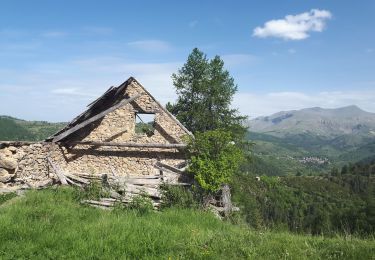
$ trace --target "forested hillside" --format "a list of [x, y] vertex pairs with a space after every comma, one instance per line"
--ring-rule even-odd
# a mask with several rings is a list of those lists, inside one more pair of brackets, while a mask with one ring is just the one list
[[[280, 112], [270, 116], [257, 118], [248, 122], [250, 131], [247, 136], [249, 140], [254, 141], [253, 152], [254, 156], [259, 165], [267, 165], [267, 167], [262, 166], [250, 165], [247, 167], [258, 174], [277, 175], [297, 174], [312, 175], [328, 171], [334, 167], [340, 167], [349, 162], [353, 163], [372, 156], [375, 154], [375, 114], [364, 111], [355, 106], [350, 106], [336, 109], [311, 108], [293, 111]], [[269, 171], [270, 167], [274, 170]]]
[[235, 200], [241, 208], [240, 215], [244, 217], [248, 224], [256, 228], [264, 227], [288, 230], [299, 233], [324, 234], [354, 234], [365, 236], [373, 234], [375, 227], [375, 157], [365, 162], [360, 162], [343, 166], [343, 168], [320, 176], [295, 176], [273, 177], [261, 176], [260, 180], [256, 180], [256, 176], [250, 173], [241, 173], [235, 176], [232, 186]]
[[0, 116], [0, 141], [40, 141], [46, 138], [59, 130], [65, 126], [65, 123], [51, 123], [43, 121], [30, 121], [22, 120], [15, 118], [7, 116]]

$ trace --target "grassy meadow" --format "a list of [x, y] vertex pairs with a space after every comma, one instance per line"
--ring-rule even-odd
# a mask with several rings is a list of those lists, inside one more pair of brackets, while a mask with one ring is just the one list
[[152, 212], [141, 214], [135, 210], [117, 209], [110, 211], [80, 205], [76, 190], [69, 188], [60, 188], [38, 191], [28, 191], [23, 198], [13, 198], [9, 196], [0, 200], [0, 259], [7, 259], [192, 259], [331, 259], [374, 259], [375, 251], [375, 239], [359, 239], [351, 237], [340, 237], [326, 238], [321, 236], [299, 235], [282, 232], [261, 231], [249, 229], [247, 225], [235, 225], [216, 219], [211, 213], [190, 209], [166, 209], [161, 212]]

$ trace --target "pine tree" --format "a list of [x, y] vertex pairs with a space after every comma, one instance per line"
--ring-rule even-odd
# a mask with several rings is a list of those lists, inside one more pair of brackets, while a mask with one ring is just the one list
[[238, 116], [238, 110], [231, 108], [231, 103], [234, 95], [237, 91], [237, 87], [234, 82], [228, 71], [224, 69], [224, 63], [219, 56], [215, 56], [212, 60], [208, 60], [205, 54], [195, 47], [186, 62], [177, 74], [172, 74], [173, 83], [179, 98], [175, 104], [167, 104], [167, 108], [193, 133], [221, 129], [231, 132], [235, 136], [244, 136], [246, 129], [242, 124], [246, 117]]

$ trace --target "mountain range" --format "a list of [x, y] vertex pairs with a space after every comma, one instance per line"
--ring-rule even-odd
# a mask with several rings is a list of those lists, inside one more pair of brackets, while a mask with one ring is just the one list
[[[356, 106], [348, 106], [334, 109], [326, 109], [318, 107], [309, 108], [298, 110], [284, 111], [268, 116], [259, 117], [248, 121], [249, 131], [248, 138], [255, 143], [254, 150], [254, 154], [261, 161], [267, 164], [267, 169], [271, 165], [276, 165], [274, 169], [282, 170], [283, 173], [288, 174], [298, 172], [320, 172], [350, 162], [355, 162], [375, 155], [375, 113], [366, 112]], [[275, 170], [276, 175], [280, 174], [280, 171]]]
[[299, 110], [285, 111], [279, 112], [269, 116], [259, 117], [249, 121], [249, 127], [250, 131], [261, 133], [265, 133], [276, 136], [284, 137], [288, 135], [307, 133], [330, 138], [348, 134], [353, 135], [362, 134], [375, 136], [375, 113], [366, 112], [355, 106], [349, 106], [333, 109], [326, 109], [318, 107], [308, 108]]
[[[248, 121], [249, 130], [247, 138], [254, 143], [253, 150], [253, 160], [244, 166], [244, 170], [252, 171], [260, 175], [264, 174], [271, 175], [317, 174], [328, 171], [333, 167], [339, 167], [350, 162], [355, 162], [375, 156], [375, 113], [366, 112], [354, 105], [335, 109], [326, 109], [318, 107], [279, 112], [272, 115], [260, 117]], [[65, 126], [66, 123], [51, 123], [43, 121], [28, 121], [6, 116], [0, 116], [0, 141], [34, 141], [43, 140]]]

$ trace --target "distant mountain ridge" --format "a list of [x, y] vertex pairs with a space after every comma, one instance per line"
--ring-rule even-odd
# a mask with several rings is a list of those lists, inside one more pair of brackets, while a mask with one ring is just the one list
[[0, 141], [40, 141], [55, 133], [66, 125], [66, 123], [51, 123], [44, 121], [28, 121], [8, 116], [4, 116], [0, 115]]
[[335, 166], [340, 167], [349, 162], [354, 162], [375, 156], [375, 113], [366, 112], [356, 106], [349, 106], [345, 107], [332, 109], [327, 109], [316, 107], [298, 110], [284, 111], [268, 116], [259, 117], [248, 121], [249, 130], [248, 139], [255, 143], [253, 150], [254, 154], [257, 159], [259, 169], [258, 174], [280, 175], [301, 173], [306, 174], [320, 173], [326, 171]]
[[318, 107], [309, 108], [298, 110], [285, 111], [279, 112], [269, 116], [258, 117], [248, 122], [249, 130], [253, 132], [270, 134], [276, 136], [283, 137], [287, 135], [292, 135], [304, 133], [308, 133], [330, 138], [348, 134], [375, 135], [375, 113], [366, 112], [356, 106], [348, 106], [334, 109], [326, 109]]

